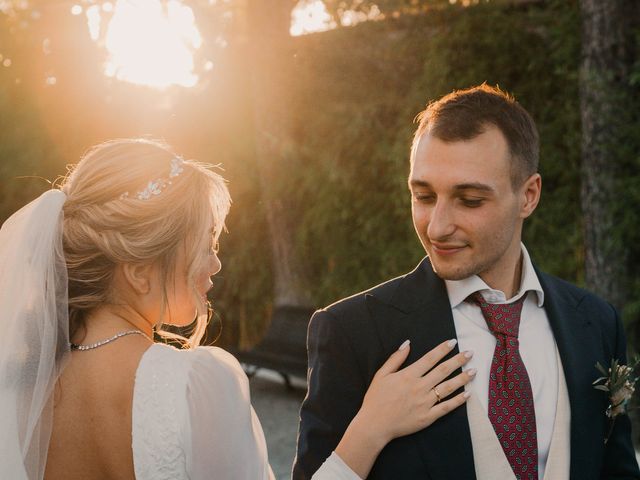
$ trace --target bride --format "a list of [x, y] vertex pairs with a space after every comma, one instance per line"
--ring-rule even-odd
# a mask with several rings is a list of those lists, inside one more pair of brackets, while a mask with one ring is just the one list
[[[180, 158], [164, 145], [150, 140], [134, 139], [109, 141], [91, 149], [65, 179], [60, 189], [50, 190], [14, 214], [0, 229], [0, 425], [0, 467], [4, 479], [95, 479], [272, 479], [263, 433], [251, 405], [247, 378], [235, 358], [218, 347], [198, 347], [208, 319], [210, 278], [221, 269], [216, 246], [231, 201], [224, 180], [206, 165]], [[465, 401], [466, 394], [450, 395], [472, 379], [467, 373], [445, 379], [468, 359], [460, 353], [432, 369], [456, 344], [454, 340], [441, 345], [410, 366], [400, 369], [409, 352], [407, 341], [379, 369], [360, 409], [336, 449], [314, 476], [314, 480], [366, 478], [381, 448], [391, 439], [420, 430]], [[163, 325], [187, 326], [195, 321], [191, 335], [185, 339], [162, 329]], [[154, 335], [183, 342], [182, 350], [153, 341]]]

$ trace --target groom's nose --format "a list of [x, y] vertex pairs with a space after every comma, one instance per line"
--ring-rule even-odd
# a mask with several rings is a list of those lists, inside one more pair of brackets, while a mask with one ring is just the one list
[[452, 234], [455, 230], [454, 216], [451, 208], [446, 201], [438, 199], [432, 209], [428, 218], [427, 234], [430, 239], [437, 240], [446, 238]]

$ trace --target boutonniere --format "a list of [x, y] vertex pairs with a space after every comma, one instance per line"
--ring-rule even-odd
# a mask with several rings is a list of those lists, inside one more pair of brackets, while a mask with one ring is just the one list
[[609, 404], [605, 413], [609, 420], [609, 428], [604, 441], [606, 444], [612, 432], [616, 417], [622, 414], [626, 414], [629, 401], [635, 390], [635, 384], [639, 378], [633, 374], [640, 360], [636, 358], [631, 366], [619, 364], [618, 359], [612, 359], [610, 368], [606, 369], [598, 362], [596, 367], [602, 376], [593, 382], [594, 388], [606, 392], [609, 398]]

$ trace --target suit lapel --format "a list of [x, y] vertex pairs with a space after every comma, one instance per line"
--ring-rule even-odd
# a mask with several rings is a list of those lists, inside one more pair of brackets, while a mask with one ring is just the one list
[[[367, 299], [369, 308], [376, 325], [376, 330], [385, 349], [390, 352], [406, 339], [411, 339], [411, 349], [407, 364], [412, 363], [439, 344], [448, 339], [456, 338], [453, 317], [444, 282], [433, 273], [429, 262], [426, 258], [416, 269], [405, 277], [394, 294], [390, 299], [379, 299], [369, 295]], [[433, 480], [454, 478], [476, 479], [466, 406], [464, 405], [441, 418], [427, 428], [413, 435], [421, 452], [425, 467]], [[449, 356], [458, 353], [457, 347]]]
[[595, 364], [597, 356], [598, 344], [594, 342], [594, 334], [590, 323], [587, 318], [579, 313], [576, 300], [564, 293], [561, 284], [554, 285], [555, 281], [541, 272], [537, 271], [545, 296], [545, 308], [555, 339], [562, 362], [571, 407], [570, 464], [571, 478], [590, 478], [597, 467], [594, 463], [600, 453], [593, 449], [593, 438], [604, 438], [601, 425], [596, 420], [604, 415], [600, 408], [602, 403], [597, 391], [591, 385], [596, 376]]

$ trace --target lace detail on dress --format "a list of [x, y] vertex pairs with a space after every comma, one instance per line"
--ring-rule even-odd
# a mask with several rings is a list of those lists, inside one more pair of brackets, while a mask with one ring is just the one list
[[184, 395], [188, 367], [185, 356], [178, 350], [162, 344], [155, 344], [143, 355], [136, 373], [132, 418], [132, 443], [135, 475], [137, 480], [188, 480], [184, 448], [182, 444], [181, 430], [185, 420], [184, 400], [179, 397]]

